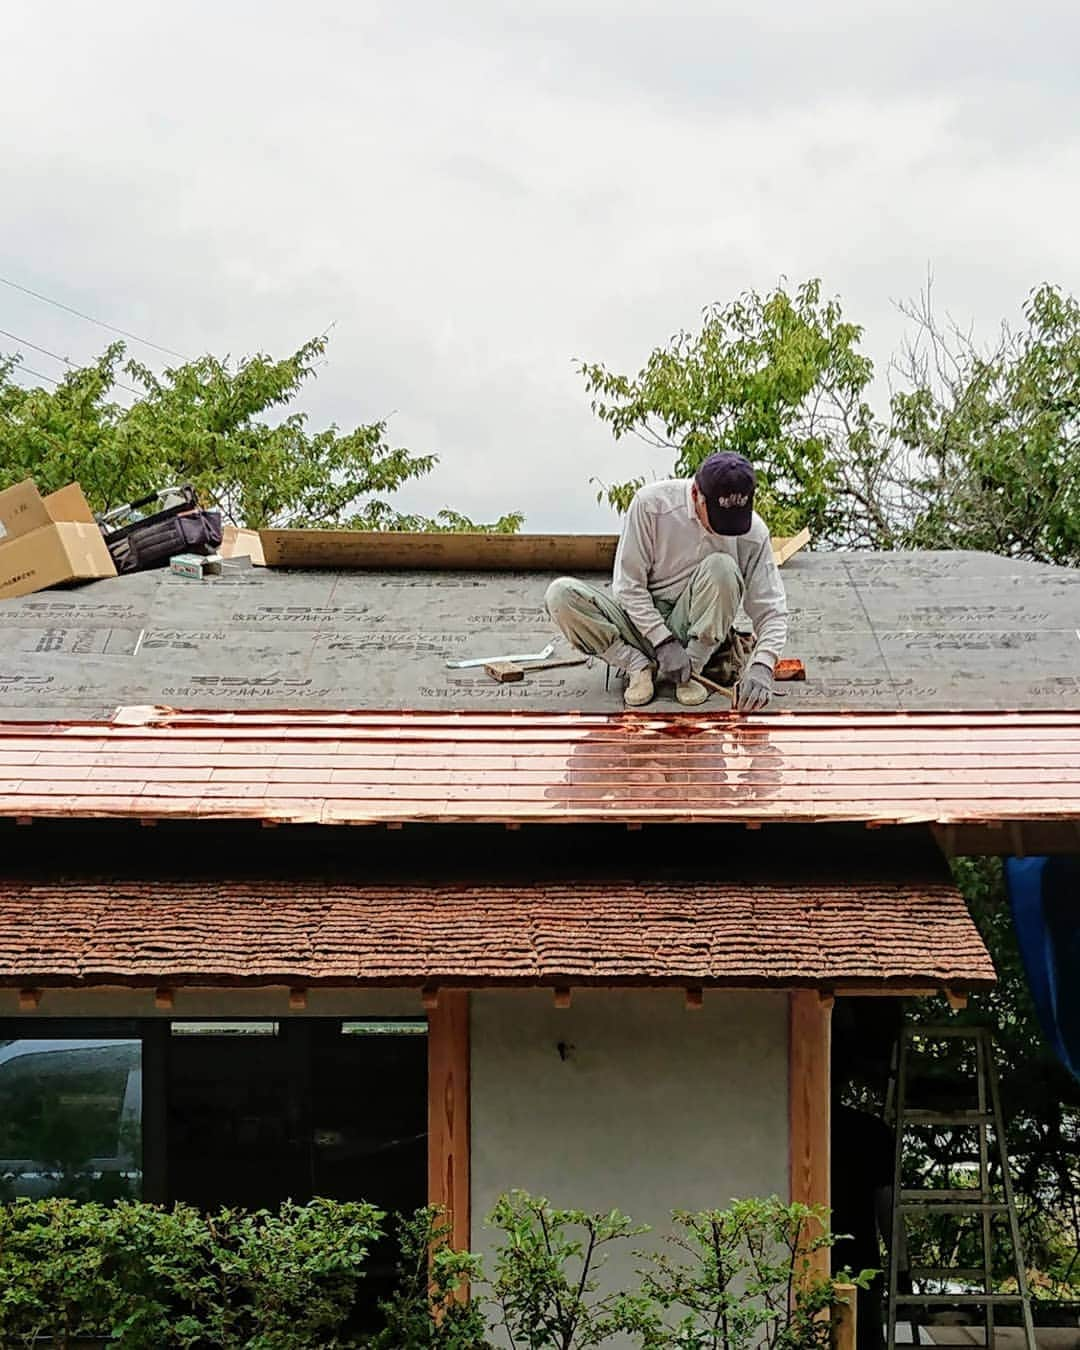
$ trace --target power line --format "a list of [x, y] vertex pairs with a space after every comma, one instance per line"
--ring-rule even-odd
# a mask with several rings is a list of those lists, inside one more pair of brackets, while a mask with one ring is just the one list
[[74, 363], [68, 358], [46, 349], [31, 341], [6, 330], [0, 329], [0, 335], [9, 339], [23, 346], [29, 347], [34, 350], [60, 361], [70, 367], [74, 367]]
[[60, 385], [60, 381], [42, 372], [37, 371], [24, 365], [19, 364], [14, 366], [10, 374], [23, 374], [32, 376], [36, 378], [45, 380], [55, 385]]
[[[0, 335], [59, 361], [73, 369], [80, 369], [77, 365], [68, 358], [43, 347], [27, 339], [18, 336], [6, 330], [0, 329]], [[113, 381], [113, 386], [127, 391], [139, 397], [143, 397], [143, 392], [118, 381]], [[54, 380], [53, 383], [61, 383]]]
[[97, 325], [110, 331], [126, 337], [156, 350], [179, 358], [186, 361], [186, 357], [180, 352], [145, 339], [127, 330], [117, 327], [50, 297], [26, 287], [5, 277], [0, 277], [0, 283]]

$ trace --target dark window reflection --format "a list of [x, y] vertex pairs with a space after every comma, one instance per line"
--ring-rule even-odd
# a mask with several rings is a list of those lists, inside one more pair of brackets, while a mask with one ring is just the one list
[[142, 1091], [141, 1048], [139, 1040], [61, 1039], [0, 1040], [0, 1198], [59, 1196], [106, 1201], [119, 1198], [140, 1198], [142, 1186]]

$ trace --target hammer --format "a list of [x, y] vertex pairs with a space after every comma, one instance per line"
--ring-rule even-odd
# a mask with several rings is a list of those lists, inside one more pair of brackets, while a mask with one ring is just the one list
[[724, 695], [734, 704], [735, 700], [735, 690], [731, 688], [723, 686], [699, 673], [695, 672], [691, 674], [691, 679], [707, 688], [711, 691]]
[[586, 658], [572, 658], [546, 661], [525, 666], [508, 661], [487, 663], [484, 667], [486, 673], [493, 679], [500, 683], [522, 681], [526, 673], [586, 664]]

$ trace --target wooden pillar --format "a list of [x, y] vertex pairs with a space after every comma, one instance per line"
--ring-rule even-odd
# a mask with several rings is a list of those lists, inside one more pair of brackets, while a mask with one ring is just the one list
[[856, 1350], [857, 1338], [857, 1289], [855, 1285], [843, 1283], [836, 1286], [836, 1292], [840, 1300], [833, 1308], [831, 1316], [830, 1341], [831, 1350]]
[[436, 1005], [428, 1009], [428, 1149], [429, 1169], [428, 1202], [444, 1209], [451, 1224], [451, 1243], [457, 1249], [468, 1249], [470, 1245], [470, 1136], [469, 1119], [470, 1077], [469, 996], [467, 992], [441, 990]]
[[[789, 1050], [789, 1100], [790, 1198], [792, 1202], [828, 1206], [830, 1202], [830, 1110], [831, 1000], [823, 999], [815, 989], [790, 993]], [[813, 1254], [812, 1265], [822, 1274], [829, 1274], [829, 1249], [822, 1249]]]

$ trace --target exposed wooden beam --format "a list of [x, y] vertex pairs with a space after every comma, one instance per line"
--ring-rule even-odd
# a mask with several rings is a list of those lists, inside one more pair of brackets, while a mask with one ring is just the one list
[[440, 992], [437, 986], [423, 986], [420, 992], [422, 1005], [426, 1011], [430, 1012], [438, 1008], [440, 999]]
[[833, 992], [836, 998], [849, 997], [862, 997], [923, 998], [936, 996], [943, 991], [939, 985], [926, 984], [922, 985], [855, 984], [836, 988]]
[[308, 1006], [308, 991], [306, 987], [294, 987], [289, 989], [289, 995], [288, 1004], [290, 1011], [299, 1012], [306, 1011]]
[[21, 1012], [32, 1012], [37, 1010], [40, 1004], [42, 996], [42, 990], [38, 988], [23, 988], [18, 991], [18, 1007]]
[[437, 1006], [428, 1010], [428, 1203], [444, 1210], [450, 1225], [450, 1241], [456, 1249], [470, 1248], [470, 1033], [469, 1029], [470, 995], [463, 991], [443, 991]]
[[572, 996], [572, 990], [568, 987], [556, 987], [553, 992], [555, 1008], [566, 1009], [571, 1006]]
[[175, 990], [169, 987], [158, 987], [154, 993], [154, 1004], [155, 1008], [161, 1011], [173, 1011], [175, 1004]]
[[[792, 1202], [828, 1206], [830, 1202], [830, 1099], [831, 1007], [825, 1004], [816, 990], [799, 990], [789, 995], [789, 1132], [790, 1198]], [[829, 1249], [825, 1248], [811, 1254], [811, 1266], [816, 1273], [827, 1275], [829, 1271]]]
[[946, 988], [945, 995], [951, 1011], [955, 1013], [966, 1009], [968, 1002], [968, 994], [961, 992]]
[[700, 1010], [703, 1006], [703, 998], [704, 990], [699, 986], [691, 986], [686, 988], [685, 993], [685, 1007], [689, 1010]]

